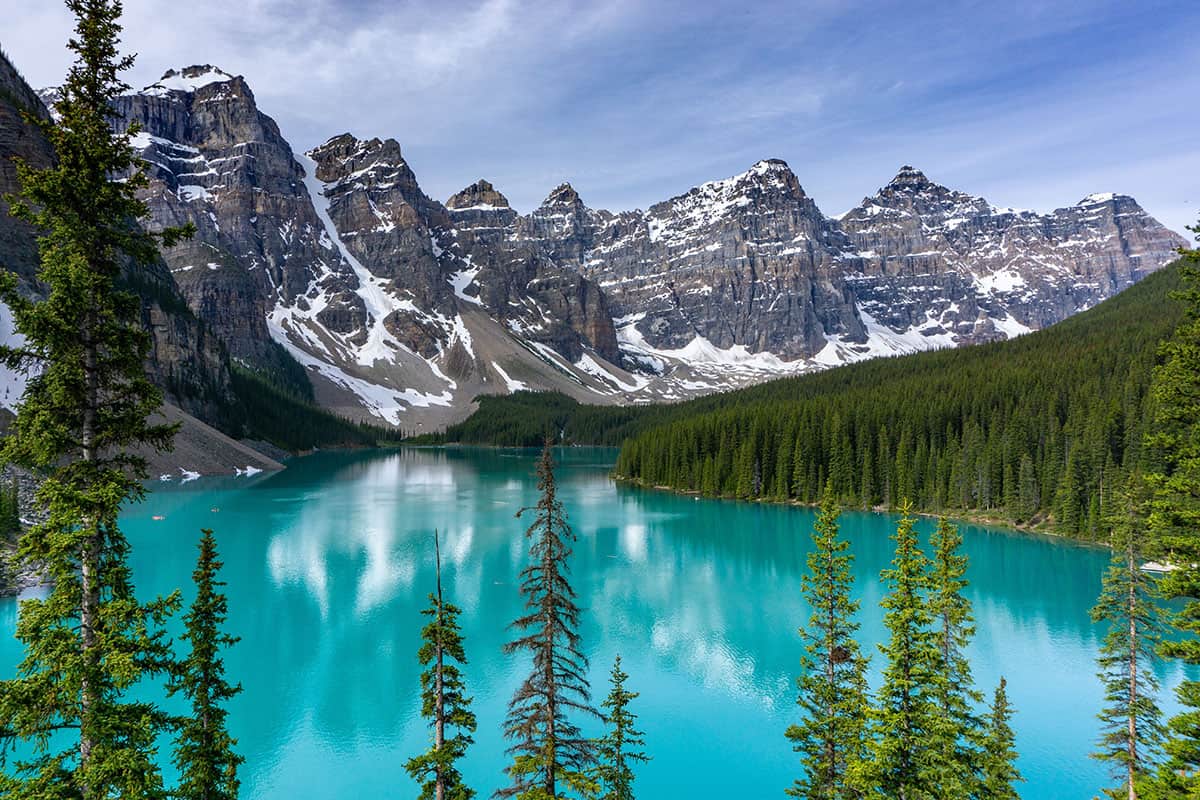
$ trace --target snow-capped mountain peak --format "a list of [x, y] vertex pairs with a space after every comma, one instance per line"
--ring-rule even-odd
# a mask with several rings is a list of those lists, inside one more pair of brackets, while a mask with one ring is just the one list
[[919, 191], [933, 185], [923, 172], [910, 165], [903, 165], [898, 171], [895, 177], [888, 183], [886, 188], [897, 190], [915, 190]]
[[563, 182], [551, 191], [547, 197], [542, 203], [542, 207], [565, 206], [573, 206], [582, 205], [582, 201], [579, 194], [569, 182]]
[[446, 202], [446, 207], [453, 211], [506, 209], [510, 207], [508, 199], [488, 181], [481, 179], [452, 196]]
[[218, 83], [224, 83], [234, 80], [238, 77], [209, 64], [194, 65], [166, 71], [161, 79], [141, 90], [146, 95], [165, 95], [173, 92], [192, 93], [204, 87]]
[[987, 341], [1045, 326], [1101, 300], [1172, 259], [1181, 242], [1126, 197], [1098, 195], [1046, 215], [996, 208], [980, 197], [940, 186], [911, 166], [837, 221], [824, 216], [785, 161], [765, 158], [732, 177], [706, 182], [643, 210], [617, 213], [588, 208], [571, 183], [560, 184], [534, 212], [520, 216], [491, 182], [481, 179], [440, 204], [425, 194], [396, 140], [339, 134], [300, 157], [257, 106], [246, 82], [214, 67], [174, 69], [148, 90], [118, 98], [119, 124], [144, 123], [136, 141], [149, 165], [152, 225], [196, 223], [198, 237], [164, 255], [188, 304], [244, 363], [270, 370], [281, 345], [308, 369], [319, 399], [344, 415], [376, 417], [411, 428], [462, 418], [478, 393], [551, 388], [591, 402], [646, 402], [675, 399], [878, 355]]

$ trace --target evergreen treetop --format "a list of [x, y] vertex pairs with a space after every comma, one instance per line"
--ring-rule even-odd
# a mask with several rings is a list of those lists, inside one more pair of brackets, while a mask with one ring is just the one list
[[942, 715], [937, 702], [942, 690], [941, 655], [928, 600], [930, 589], [930, 563], [920, 549], [910, 504], [904, 502], [895, 537], [895, 554], [891, 567], [880, 574], [889, 591], [882, 603], [889, 640], [879, 647], [887, 662], [871, 716], [870, 761], [862, 768], [860, 783], [872, 797], [920, 800], [939, 796], [945, 756], [941, 749], [929, 746], [941, 733]]
[[240, 640], [222, 630], [228, 617], [227, 598], [220, 590], [226, 584], [218, 578], [223, 565], [219, 558], [212, 529], [202, 529], [197, 567], [193, 573], [196, 596], [184, 618], [185, 631], [182, 637], [190, 646], [190, 653], [175, 666], [168, 690], [171, 695], [182, 694], [190, 703], [190, 714], [179, 719], [173, 760], [180, 773], [180, 784], [172, 795], [179, 800], [236, 800], [240, 786], [236, 771], [245, 759], [234, 751], [238, 742], [227, 731], [228, 702], [242, 691], [240, 684], [231, 684], [226, 680], [222, 653]]
[[460, 666], [466, 664], [463, 638], [457, 619], [461, 609], [443, 599], [441, 575], [440, 548], [436, 531], [434, 535], [435, 549], [436, 591], [429, 595], [430, 606], [421, 612], [430, 619], [421, 631], [422, 643], [418, 653], [419, 662], [425, 668], [421, 675], [422, 714], [432, 729], [433, 739], [430, 749], [406, 762], [405, 769], [413, 779], [421, 783], [420, 800], [470, 800], [476, 792], [465, 784], [457, 764], [473, 741], [472, 735], [476, 728], [476, 716], [470, 709], [471, 699], [467, 694]]
[[942, 750], [939, 784], [949, 796], [967, 796], [975, 790], [980, 767], [982, 740], [982, 722], [974, 709], [982, 702], [982, 695], [975, 689], [966, 649], [975, 631], [970, 601], [965, 597], [967, 557], [961, 553], [962, 537], [957, 528], [942, 516], [930, 540], [933, 550], [930, 605], [940, 659], [939, 675], [936, 684], [936, 701], [941, 713], [937, 718], [936, 745]]
[[636, 728], [637, 716], [629, 708], [630, 703], [640, 695], [625, 688], [625, 682], [629, 676], [622, 670], [621, 657], [616, 655], [610, 675], [611, 690], [601, 705], [608, 732], [596, 742], [596, 784], [601, 792], [599, 800], [634, 800], [633, 786], [635, 777], [633, 768], [635, 764], [648, 762], [651, 758], [642, 750], [645, 746], [644, 734]]
[[1016, 766], [1015, 734], [1011, 726], [1012, 708], [1008, 698], [1006, 681], [1002, 676], [995, 691], [990, 711], [986, 719], [986, 731], [984, 740], [981, 777], [981, 800], [1019, 800], [1015, 785], [1023, 780]]
[[854, 637], [860, 625], [854, 618], [860, 605], [850, 597], [853, 583], [848, 542], [840, 538], [838, 524], [839, 512], [832, 491], [827, 488], [812, 536], [813, 548], [807, 556], [807, 570], [802, 579], [802, 590], [813, 614], [800, 632], [805, 648], [802, 658], [797, 701], [803, 716], [802, 721], [789, 727], [785, 734], [800, 755], [804, 774], [787, 791], [791, 796], [816, 800], [847, 800], [860, 796], [852, 777], [864, 758], [868, 704], [864, 658]]
[[561, 796], [564, 791], [583, 797], [593, 792], [594, 749], [592, 741], [584, 736], [575, 718], [601, 716], [591, 704], [587, 675], [588, 663], [578, 631], [581, 613], [568, 577], [571, 544], [576, 541], [557, 493], [550, 441], [545, 442], [537, 470], [540, 499], [535, 506], [518, 511], [518, 517], [532, 511], [533, 519], [526, 532], [531, 563], [520, 573], [526, 613], [511, 624], [518, 637], [505, 644], [505, 653], [528, 653], [532, 660], [532, 672], [519, 686], [509, 704], [504, 733], [511, 744], [508, 751], [515, 761], [507, 770], [512, 784], [498, 792], [498, 796], [514, 796], [522, 800], [544, 800]]

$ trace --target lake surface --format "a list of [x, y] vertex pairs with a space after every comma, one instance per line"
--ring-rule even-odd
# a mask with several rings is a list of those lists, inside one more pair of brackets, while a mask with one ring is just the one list
[[[521, 610], [515, 577], [526, 561], [523, 522], [514, 519], [515, 510], [536, 500], [535, 454], [527, 451], [416, 449], [367, 453], [326, 453], [292, 461], [284, 472], [250, 478], [205, 478], [185, 484], [156, 484], [148, 500], [124, 515], [136, 582], [143, 596], [189, 586], [199, 528], [214, 527], [226, 567], [232, 632], [243, 640], [227, 657], [227, 667], [246, 689], [232, 705], [231, 725], [245, 758], [242, 797], [259, 799], [415, 797], [402, 763], [428, 745], [418, 695], [420, 613], [433, 586], [432, 530], [440, 529], [447, 598], [461, 607], [469, 664], [465, 672], [480, 726], [463, 771], [482, 799], [503, 784], [504, 743], [499, 734], [507, 701], [527, 669], [525, 661], [502, 655], [507, 625]], [[653, 760], [638, 771], [639, 798], [779, 798], [797, 775], [796, 758], [782, 732], [796, 719], [795, 680], [801, 649], [796, 630], [809, 617], [799, 589], [814, 514], [805, 509], [702, 500], [616, 486], [607, 476], [616, 455], [613, 450], [558, 450], [560, 494], [579, 539], [572, 564], [573, 583], [586, 610], [582, 631], [597, 703], [606, 692], [612, 656], [620, 652]], [[1106, 782], [1106, 768], [1088, 757], [1098, 733], [1101, 692], [1093, 666], [1101, 632], [1087, 618], [1107, 562], [1107, 553], [1043, 537], [965, 527], [970, 586], [979, 631], [970, 652], [978, 685], [988, 696], [1002, 674], [1010, 684], [1026, 799], [1092, 798]], [[894, 516], [847, 512], [841, 526], [853, 547], [864, 651], [874, 653], [883, 631], [878, 574], [890, 559]], [[0, 601], [0, 675], [11, 675], [20, 653], [14, 639], [16, 603]], [[1161, 675], [1169, 688], [1183, 676], [1170, 666]], [[877, 686], [881, 658], [873, 655], [870, 675]]]

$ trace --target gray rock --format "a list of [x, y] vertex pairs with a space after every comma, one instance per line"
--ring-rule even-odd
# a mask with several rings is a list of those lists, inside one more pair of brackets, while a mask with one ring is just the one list
[[[143, 296], [142, 323], [151, 335], [151, 353], [146, 367], [153, 380], [165, 390], [168, 399], [197, 415], [215, 418], [231, 395], [228, 360], [221, 343], [188, 308], [166, 263], [159, 261], [126, 272], [126, 282]], [[19, 186], [12, 158], [21, 158], [33, 167], [48, 167], [55, 159], [53, 148], [40, 127], [27, 121], [23, 113], [45, 121], [50, 117], [37, 95], [0, 53], [0, 197], [18, 191]], [[18, 275], [20, 290], [34, 297], [45, 291], [36, 280], [38, 260], [35, 230], [10, 215], [0, 199], [0, 264]], [[51, 92], [45, 96], [53, 101], [57, 93]]]
[[[740, 175], [704, 184], [643, 210], [615, 213], [590, 208], [568, 182], [556, 187], [536, 210], [521, 216], [494, 185], [482, 179], [440, 203], [425, 195], [395, 140], [338, 135], [298, 160], [273, 121], [259, 110], [245, 80], [206, 65], [168, 72], [160, 81], [117, 102], [121, 126], [143, 125], [137, 141], [152, 170], [148, 197], [155, 225], [195, 223], [197, 239], [165, 255], [170, 279], [235, 358], [266, 369], [282, 357], [277, 339], [342, 393], [318, 392], [342, 409], [349, 392], [367, 408], [413, 389], [412, 409], [447, 403], [464, 410], [476, 391], [497, 391], [536, 379], [550, 389], [568, 385], [586, 398], [672, 399], [880, 354], [996, 340], [1051, 324], [1110, 296], [1172, 260], [1184, 240], [1152, 219], [1129, 196], [1097, 195], [1047, 214], [992, 207], [986, 200], [937, 185], [911, 166], [838, 220], [824, 215], [783, 160], [764, 159]], [[169, 364], [186, 362], [186, 330], [169, 334], [179, 346], [157, 359]], [[487, 331], [491, 363], [473, 346], [470, 330]], [[646, 379], [605, 372], [624, 364], [658, 376]], [[503, 360], [527, 379], [502, 378], [495, 357]], [[166, 330], [174, 324], [164, 319], [147, 323]]]

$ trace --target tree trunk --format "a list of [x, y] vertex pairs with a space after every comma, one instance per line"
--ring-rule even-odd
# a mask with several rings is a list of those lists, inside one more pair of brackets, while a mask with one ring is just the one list
[[[98, 614], [100, 602], [100, 561], [101, 537], [97, 520], [90, 518], [83, 520], [83, 526], [88, 532], [80, 551], [81, 595], [80, 603], [81, 651], [85, 666], [81, 682], [80, 735], [80, 773], [86, 774], [94, 746], [90, 721], [91, 713], [99, 703], [99, 689], [91, 679], [99, 660], [96, 645]], [[81, 437], [83, 462], [94, 462], [98, 456], [95, 448], [96, 430], [96, 416], [99, 404], [97, 353], [93, 336], [95, 328], [94, 310], [89, 310], [85, 315], [82, 333], [84, 348], [85, 404], [83, 411]], [[93, 796], [90, 787], [85, 785], [81, 787], [84, 798]]]
[[553, 621], [551, 612], [553, 608], [551, 593], [557, 590], [554, 583], [549, 577], [557, 572], [548, 548], [543, 561], [543, 578], [547, 580], [548, 591], [545, 603], [546, 617], [543, 622], [546, 639], [544, 646], [545, 650], [545, 677], [547, 688], [547, 756], [545, 787], [549, 797], [557, 799], [556, 784], [557, 751], [556, 712], [557, 695], [554, 674], [554, 658], [555, 650]]
[[1137, 684], [1138, 666], [1138, 652], [1136, 612], [1137, 604], [1136, 588], [1138, 577], [1132, 541], [1127, 546], [1128, 591], [1129, 643], [1129, 674], [1128, 757], [1127, 772], [1128, 800], [1138, 800], [1134, 782], [1138, 764], [1137, 745], [1137, 723], [1135, 710], [1138, 698]]
[[[445, 703], [443, 678], [444, 658], [444, 651], [442, 637], [444, 633], [443, 600], [440, 571], [440, 545], [435, 531], [436, 586], [437, 592], [437, 631], [435, 682], [436, 709], [435, 724], [435, 749], [440, 753], [444, 745], [445, 725]], [[445, 782], [440, 763], [436, 769], [435, 800], [445, 800]]]

